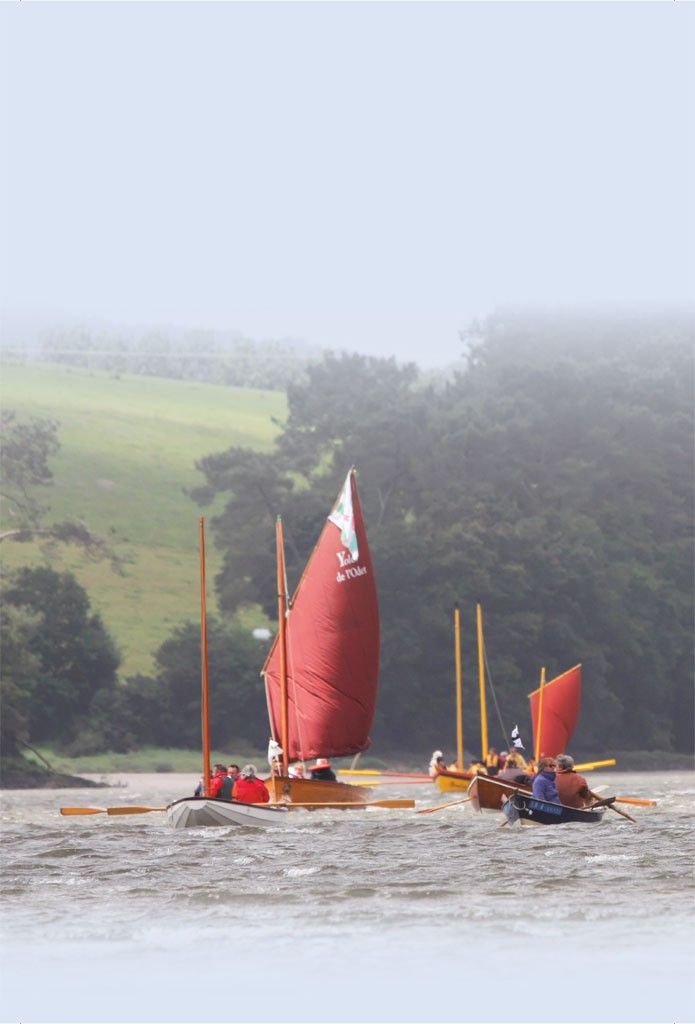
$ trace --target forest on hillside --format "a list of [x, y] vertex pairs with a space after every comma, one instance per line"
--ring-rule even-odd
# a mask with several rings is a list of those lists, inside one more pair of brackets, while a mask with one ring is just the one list
[[[281, 513], [285, 524], [288, 578], [293, 590], [347, 470], [355, 464], [379, 591], [382, 633], [381, 675], [373, 744], [381, 752], [429, 750], [454, 743], [453, 608], [461, 607], [464, 649], [464, 733], [472, 754], [479, 731], [476, 694], [475, 604], [483, 604], [488, 663], [502, 722], [490, 711], [490, 741], [500, 748], [516, 722], [529, 735], [528, 697], [545, 665], [548, 678], [581, 661], [584, 679], [583, 707], [573, 749], [593, 755], [618, 750], [693, 750], [693, 318], [673, 315], [627, 316], [497, 313], [465, 338], [466, 368], [446, 381], [431, 382], [414, 366], [351, 354], [326, 353], [287, 386], [288, 416], [272, 453], [237, 447], [211, 453], [198, 464], [202, 483], [190, 496], [203, 509], [214, 499], [225, 506], [211, 521], [213, 539], [225, 557], [214, 583], [225, 619], [211, 622], [212, 706], [225, 710], [215, 716], [212, 739], [218, 746], [242, 738], [261, 746], [267, 739], [266, 703], [258, 674], [264, 651], [233, 622], [238, 610], [256, 604], [275, 617], [274, 520]], [[89, 708], [73, 699], [65, 665], [57, 674], [30, 640], [51, 612], [36, 581], [24, 576], [7, 591], [3, 627], [11, 641], [9, 672], [13, 733], [29, 741], [60, 739], [74, 749], [120, 749], [146, 742], [195, 747], [198, 741], [197, 689], [199, 642], [196, 624], [176, 630], [156, 655], [157, 673], [119, 681], [108, 641], [98, 634], [105, 676]], [[73, 703], [61, 726], [59, 711], [32, 724], [44, 685]], [[82, 625], [92, 620], [82, 606]]]

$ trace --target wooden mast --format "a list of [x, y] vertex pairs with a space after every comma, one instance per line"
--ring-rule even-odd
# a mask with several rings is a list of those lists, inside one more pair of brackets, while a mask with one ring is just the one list
[[463, 734], [462, 684], [461, 659], [461, 642], [460, 619], [460, 610], [458, 605], [456, 605], [454, 614], [455, 636], [455, 653], [456, 687], [457, 731], [457, 767], [459, 771], [463, 771], [464, 767]]
[[478, 661], [480, 701], [481, 735], [481, 755], [483, 762], [486, 762], [488, 751], [488, 729], [486, 705], [485, 682], [484, 651], [482, 609], [479, 603], [476, 607], [477, 613], [477, 627]]
[[205, 518], [201, 516], [199, 520], [200, 587], [201, 635], [201, 724], [203, 771], [203, 793], [207, 798], [210, 794], [210, 747], [209, 724], [209, 693], [206, 594], [205, 555]]
[[543, 696], [546, 680], [546, 669], [542, 666], [541, 673], [538, 706], [538, 720], [535, 741], [535, 760], [537, 765], [541, 755], [540, 745], [541, 741], [542, 712], [543, 706]]
[[280, 657], [280, 707], [281, 731], [280, 742], [282, 749], [282, 773], [284, 777], [288, 776], [289, 767], [288, 752], [288, 699], [287, 676], [286, 637], [286, 605], [285, 582], [284, 549], [282, 521], [279, 515], [276, 522], [277, 570], [278, 606], [279, 643]]

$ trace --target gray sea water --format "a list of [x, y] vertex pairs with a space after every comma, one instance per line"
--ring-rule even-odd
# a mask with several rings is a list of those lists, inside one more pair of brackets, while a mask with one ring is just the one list
[[[592, 773], [592, 786], [608, 785], [606, 792], [655, 798], [657, 809], [624, 808], [638, 820], [637, 826], [608, 811], [601, 825], [500, 829], [501, 817], [476, 814], [465, 805], [428, 815], [398, 810], [296, 812], [296, 825], [287, 830], [171, 829], [164, 815], [60, 817], [60, 805], [162, 804], [193, 791], [193, 776], [123, 775], [111, 779], [128, 785], [106, 790], [4, 791], [1, 798], [2, 991], [0, 1020], [30, 1022], [285, 1021], [290, 1022], [695, 1021], [694, 947], [695, 773]], [[373, 791], [375, 798], [414, 796], [420, 808], [448, 800], [429, 786], [391, 786]]]

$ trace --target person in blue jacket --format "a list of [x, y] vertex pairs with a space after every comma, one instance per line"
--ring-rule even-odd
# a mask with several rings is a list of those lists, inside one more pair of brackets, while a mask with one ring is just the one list
[[555, 781], [557, 764], [555, 758], [545, 757], [540, 760], [537, 767], [537, 772], [533, 781], [532, 789], [533, 795], [537, 799], [559, 804], [561, 802]]

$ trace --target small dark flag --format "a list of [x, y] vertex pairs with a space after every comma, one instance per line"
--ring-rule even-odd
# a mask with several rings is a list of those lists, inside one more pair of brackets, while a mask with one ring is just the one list
[[518, 725], [515, 725], [511, 732], [512, 746], [516, 749], [524, 750], [525, 748], [522, 740], [520, 736]]

